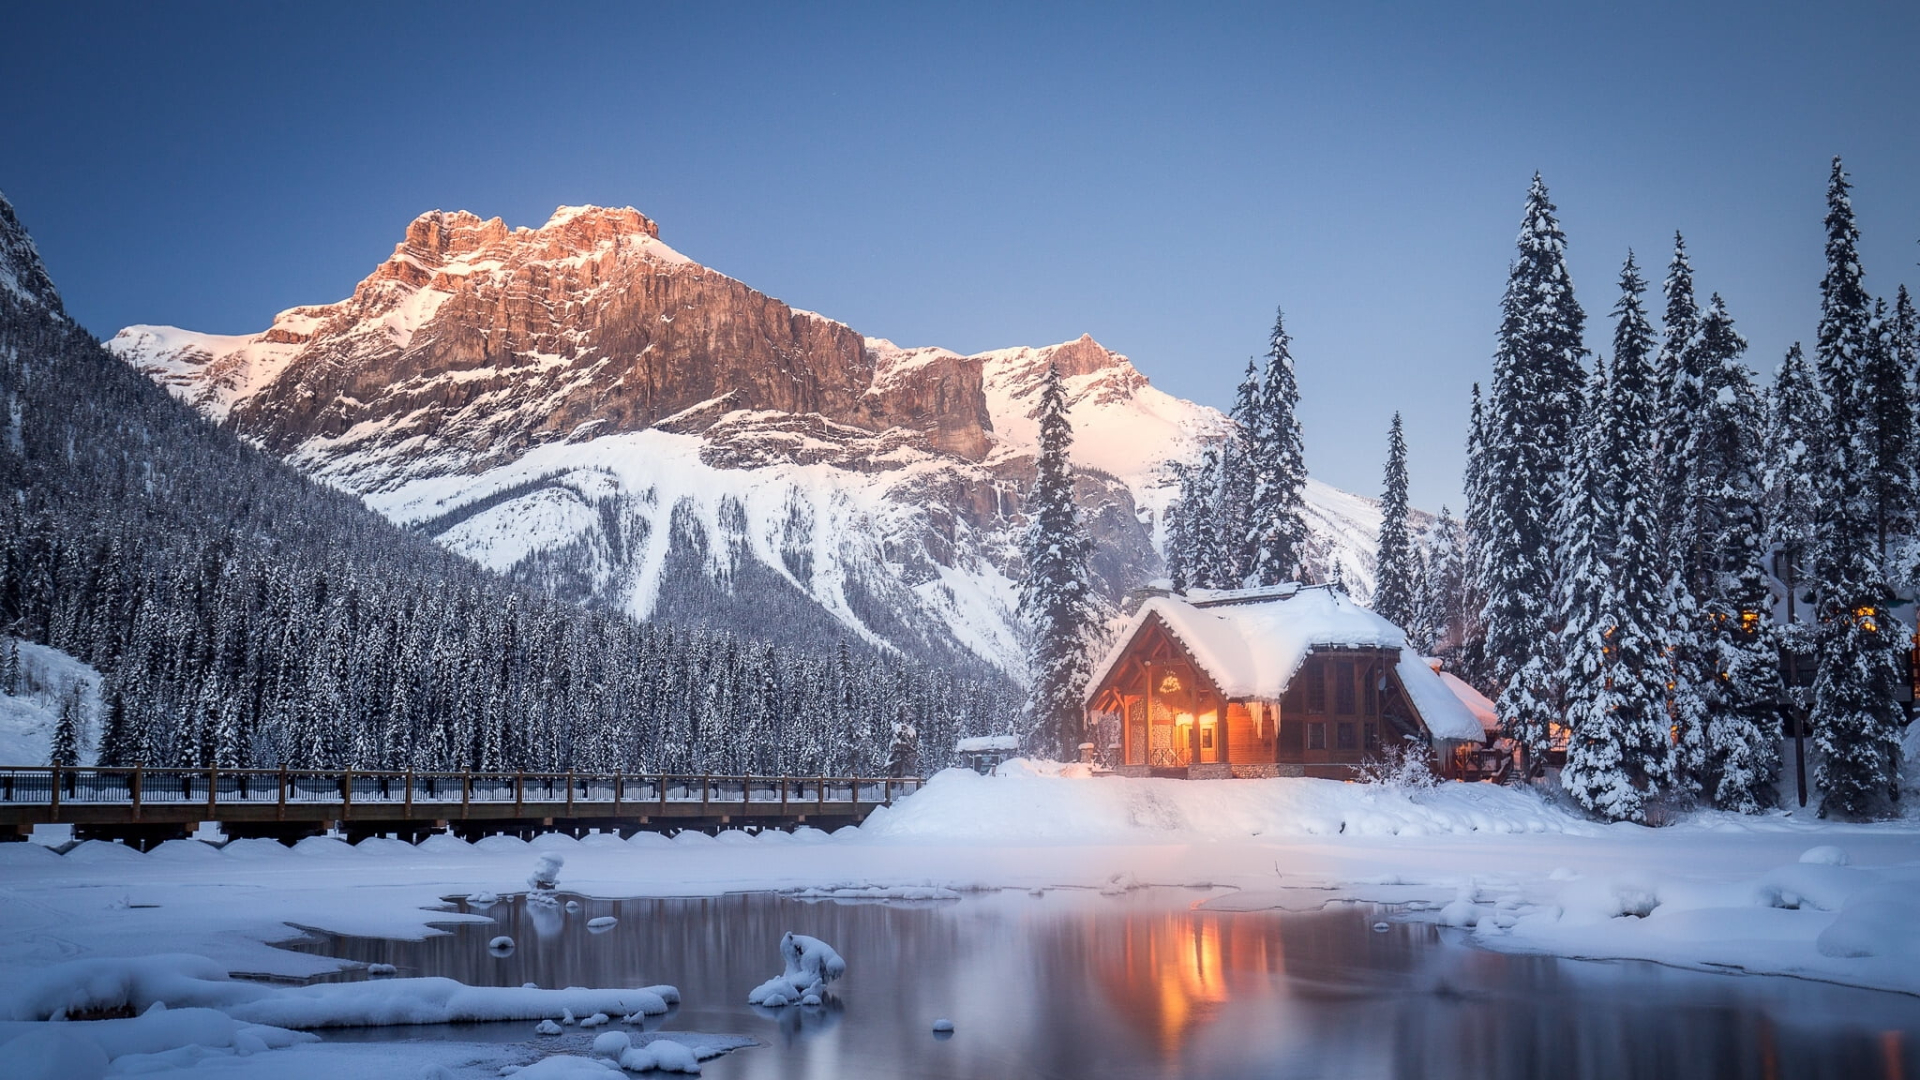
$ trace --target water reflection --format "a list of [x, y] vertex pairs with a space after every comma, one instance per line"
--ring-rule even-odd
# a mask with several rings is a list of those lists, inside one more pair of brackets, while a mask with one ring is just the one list
[[[758, 893], [684, 900], [593, 901], [576, 913], [506, 902], [486, 911], [495, 921], [418, 943], [332, 938], [310, 949], [488, 985], [680, 985], [682, 1007], [649, 1027], [745, 1034], [766, 1044], [707, 1064], [708, 1077], [1268, 1077], [1521, 1078], [1716, 1077], [1920, 1079], [1911, 1047], [1920, 1028], [1916, 999], [1781, 979], [1705, 975], [1636, 964], [1585, 963], [1487, 953], [1434, 926], [1397, 920], [1375, 933], [1378, 909], [1338, 907], [1309, 915], [1192, 910], [1205, 893], [1147, 889], [1120, 898], [1073, 892], [987, 894], [933, 906], [801, 902]], [[849, 972], [818, 1009], [757, 1010], [744, 1004], [747, 990], [778, 970], [777, 941], [787, 929], [822, 937], [848, 958]], [[488, 956], [485, 942], [503, 932], [520, 943], [509, 958]], [[604, 914], [621, 920], [609, 934], [588, 934], [585, 921]], [[955, 1037], [937, 1041], [930, 1029], [937, 1016], [956, 1021]]]

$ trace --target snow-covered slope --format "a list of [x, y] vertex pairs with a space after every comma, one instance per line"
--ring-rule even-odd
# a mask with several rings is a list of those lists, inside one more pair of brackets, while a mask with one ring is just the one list
[[[34, 764], [48, 761], [54, 730], [60, 714], [70, 698], [78, 699], [81, 717], [80, 746], [83, 764], [94, 760], [101, 673], [64, 652], [31, 642], [19, 641], [20, 681], [12, 695], [0, 685], [0, 762], [11, 764]], [[4, 656], [10, 638], [0, 634], [0, 656]]]
[[[638, 616], [727, 625], [784, 638], [818, 640], [839, 634], [933, 658], [972, 658], [1015, 672], [1022, 652], [1014, 618], [1021, 498], [1032, 476], [1040, 382], [1050, 364], [1068, 376], [1081, 504], [1096, 538], [1095, 585], [1110, 607], [1160, 570], [1156, 532], [1170, 492], [1160, 466], [1225, 431], [1221, 413], [1156, 390], [1128, 359], [1085, 337], [1065, 344], [963, 355], [939, 348], [902, 348], [760, 294], [673, 251], [638, 211], [563, 207], [538, 230], [441, 211], [417, 218], [392, 256], [340, 303], [287, 310], [262, 334], [228, 338], [151, 325], [125, 328], [108, 347], [209, 416], [457, 551], [576, 599], [610, 602]], [[1370, 502], [1312, 483], [1307, 496], [1323, 546], [1364, 596], [1379, 513]]]

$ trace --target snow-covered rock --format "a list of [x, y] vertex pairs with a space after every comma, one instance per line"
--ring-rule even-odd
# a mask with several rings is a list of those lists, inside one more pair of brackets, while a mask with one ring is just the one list
[[826, 985], [845, 975], [846, 963], [833, 948], [817, 938], [787, 932], [781, 939], [780, 950], [784, 964], [784, 973], [768, 980], [751, 991], [748, 997], [748, 1004], [777, 1008], [793, 1004], [819, 1004]]

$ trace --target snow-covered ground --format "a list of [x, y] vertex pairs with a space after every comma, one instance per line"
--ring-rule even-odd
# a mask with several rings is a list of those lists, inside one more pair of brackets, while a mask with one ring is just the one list
[[[176, 1002], [216, 1012], [192, 1061], [243, 1064], [238, 1052], [286, 1044], [269, 1055], [300, 1076], [322, 1049], [274, 1031], [331, 1023], [322, 1014], [391, 1023], [406, 1010], [336, 990], [264, 991], [216, 981], [222, 971], [305, 977], [337, 967], [335, 960], [269, 947], [297, 925], [354, 935], [421, 938], [437, 924], [482, 918], [431, 910], [445, 895], [524, 891], [527, 873], [545, 852], [564, 855], [566, 889], [598, 897], [691, 896], [766, 889], [903, 898], [998, 888], [1066, 887], [1113, 891], [1149, 884], [1227, 887], [1207, 905], [1224, 910], [1311, 909], [1344, 899], [1408, 905], [1416, 917], [1467, 927], [1486, 948], [1596, 958], [1636, 958], [1709, 971], [1765, 972], [1920, 995], [1920, 821], [1846, 826], [1783, 813], [1753, 818], [1702, 812], [1663, 829], [1591, 823], [1531, 791], [1454, 783], [1415, 791], [1305, 779], [1209, 781], [1097, 778], [1014, 762], [992, 778], [952, 769], [857, 830], [760, 834], [514, 839], [344, 842], [314, 838], [289, 849], [268, 841], [170, 842], [147, 854], [95, 841], [60, 854], [41, 844], [0, 845], [0, 1017], [34, 1022], [75, 986], [106, 1002], [119, 986], [170, 979], [201, 987]], [[350, 1047], [327, 1073], [337, 1080], [394, 1064]], [[558, 1002], [509, 996], [471, 1006], [533, 1017]], [[443, 984], [418, 990], [438, 1005], [420, 1015], [441, 1016], [459, 992]], [[0, 1043], [45, 1030], [31, 1023], [0, 1027]], [[141, 969], [130, 958], [187, 953], [205, 960], [167, 960]], [[143, 1008], [167, 995], [122, 995]]]

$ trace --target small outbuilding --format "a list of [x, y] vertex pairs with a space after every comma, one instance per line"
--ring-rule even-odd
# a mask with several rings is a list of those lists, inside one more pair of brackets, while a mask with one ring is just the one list
[[1018, 747], [1018, 739], [1016, 735], [1007, 734], [960, 739], [954, 749], [958, 765], [984, 775], [991, 774], [998, 765], [1016, 754]]
[[1348, 780], [1357, 767], [1395, 745], [1417, 745], [1430, 754], [1435, 769], [1451, 777], [1487, 740], [1487, 732], [1475, 710], [1430, 662], [1407, 647], [1405, 632], [1332, 586], [1288, 584], [1268, 588], [1159, 594], [1147, 598], [1094, 672], [1085, 697], [1090, 730], [1098, 732], [1106, 758], [1124, 775], [1202, 777], [1316, 776]]

